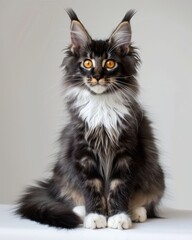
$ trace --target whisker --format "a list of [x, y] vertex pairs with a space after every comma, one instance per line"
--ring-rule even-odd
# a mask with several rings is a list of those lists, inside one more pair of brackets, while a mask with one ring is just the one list
[[84, 81], [80, 78], [74, 78], [72, 79], [64, 79], [64, 83], [72, 82], [75, 81], [76, 82], [77, 81], [81, 82], [79, 81]]
[[129, 75], [125, 76], [127, 75], [123, 76], [113, 76], [115, 77], [112, 76], [111, 78], [123, 78], [124, 79], [129, 78], [135, 75], [133, 74], [131, 75]]
[[124, 86], [130, 86], [137, 87], [137, 84], [129, 84], [131, 83], [117, 81], [117, 84]]
[[134, 93], [131, 89], [127, 87], [122, 89], [119, 85], [115, 83], [114, 86], [116, 86], [116, 88], [119, 92], [120, 90], [120, 92], [124, 98], [128, 100], [130, 102], [134, 102], [132, 101], [136, 102], [140, 105], [138, 102], [137, 96], [138, 95]]
[[[130, 103], [132, 102], [132, 99], [130, 99], [130, 93], [126, 94], [124, 92], [121, 88], [118, 88], [118, 86], [114, 84], [113, 86], [115, 90], [116, 87], [116, 90], [120, 91], [120, 92], [123, 96], [124, 97], [128, 98], [129, 100], [128, 108], [129, 107], [131, 111], [131, 114], [133, 118], [135, 121], [134, 121], [136, 125], [137, 128], [137, 130], [139, 125], [138, 124], [137, 116], [136, 118], [135, 112], [132, 107]], [[136, 99], [134, 98], [133, 98], [134, 100]], [[117, 94], [116, 95], [117, 97]]]
[[[138, 121], [134, 111], [130, 103], [131, 102], [133, 101], [130, 101], [128, 105], [128, 106], [131, 110], [131, 115], [135, 121], [134, 121], [136, 125], [136, 126], [138, 130]], [[124, 92], [120, 89], [118, 89], [123, 95], [124, 97]], [[116, 98], [119, 98], [118, 94], [115, 92], [117, 91], [113, 91], [116, 93], [115, 95], [118, 97]], [[118, 86], [112, 85], [114, 89]]]
[[84, 82], [77, 82], [79, 83], [74, 83], [70, 85], [65, 86], [65, 89], [72, 88], [72, 87], [81, 86], [85, 84]]

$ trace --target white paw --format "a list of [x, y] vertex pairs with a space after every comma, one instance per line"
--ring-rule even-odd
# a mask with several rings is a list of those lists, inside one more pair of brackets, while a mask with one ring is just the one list
[[132, 221], [137, 222], [142, 222], [146, 221], [147, 217], [147, 212], [145, 208], [143, 207], [139, 207], [135, 209], [134, 208], [132, 215]]
[[105, 228], [107, 224], [106, 221], [106, 217], [102, 215], [95, 213], [91, 213], [87, 215], [84, 220], [84, 227], [92, 229], [101, 228]]
[[84, 219], [86, 214], [85, 207], [86, 206], [77, 206], [73, 208], [73, 212], [75, 213], [83, 219]]
[[117, 214], [113, 216], [109, 217], [108, 222], [108, 227], [116, 229], [128, 229], [132, 227], [132, 222], [130, 218], [127, 214], [123, 213], [119, 213], [121, 214]]

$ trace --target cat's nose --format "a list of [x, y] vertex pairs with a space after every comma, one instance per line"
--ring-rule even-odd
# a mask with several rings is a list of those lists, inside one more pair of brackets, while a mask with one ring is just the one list
[[102, 78], [101, 77], [100, 75], [94, 75], [93, 77], [98, 81]]

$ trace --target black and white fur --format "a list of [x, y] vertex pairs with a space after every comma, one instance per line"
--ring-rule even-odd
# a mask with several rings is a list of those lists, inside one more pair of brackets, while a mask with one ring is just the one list
[[[164, 192], [164, 175], [158, 159], [158, 151], [152, 131], [151, 124], [137, 99], [138, 87], [136, 78], [137, 70], [140, 61], [137, 53], [131, 42], [131, 31], [130, 20], [134, 13], [130, 10], [107, 40], [93, 40], [88, 33], [73, 11], [69, 9], [68, 13], [71, 19], [71, 44], [66, 50], [66, 55], [62, 65], [65, 72], [64, 81], [65, 97], [71, 120], [61, 133], [60, 141], [60, 151], [51, 178], [43, 182], [39, 182], [37, 186], [28, 188], [20, 200], [17, 211], [21, 216], [41, 223], [63, 228], [73, 228], [83, 223], [86, 228], [102, 228], [106, 227], [122, 229], [127, 229], [132, 226], [132, 222], [144, 222], [148, 217], [156, 217], [156, 208]], [[115, 63], [114, 69], [106, 69], [105, 62], [109, 59], [113, 59]], [[89, 69], [85, 69], [83, 63], [85, 59], [91, 59], [93, 66]], [[77, 207], [81, 205], [81, 213]]]

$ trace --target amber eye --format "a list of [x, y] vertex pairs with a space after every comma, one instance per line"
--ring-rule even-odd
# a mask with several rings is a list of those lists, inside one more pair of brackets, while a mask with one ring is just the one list
[[92, 60], [88, 59], [86, 59], [85, 61], [84, 59], [83, 66], [88, 69], [92, 68], [93, 64]]
[[105, 64], [105, 67], [109, 69], [113, 69], [116, 65], [116, 64], [115, 60], [109, 59], [111, 60], [107, 60]]

